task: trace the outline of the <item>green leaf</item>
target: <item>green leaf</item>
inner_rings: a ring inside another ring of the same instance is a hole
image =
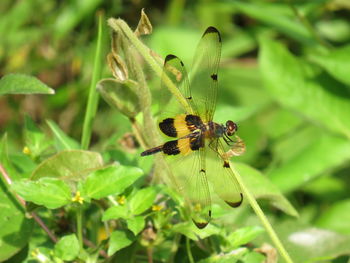
[[[350,139],[350,115],[347,113],[350,112],[350,104],[349,95],[346,88],[336,81],[305,62],[298,59],[288,52],[286,48],[279,43],[265,38],[261,40],[261,47],[259,56],[259,60],[261,71],[266,87],[275,100],[285,107],[300,113],[313,122],[319,123],[330,130],[346,136]]]
[[[245,262],[254,263],[256,262],[246,261],[240,261],[241,255],[238,254],[241,252],[241,253],[245,253],[247,252],[246,250],[248,249],[243,249],[242,251],[235,251],[235,253],[233,253],[223,254],[223,253],[212,255],[209,257],[201,260],[197,262],[200,263],[228,263]]]
[[[40,155],[46,148],[50,146],[51,142],[41,130],[40,130],[29,116],[25,116],[25,144],[30,150],[30,154],[35,157],[34,158]]]
[[[10,161],[8,154],[8,147],[7,138],[7,134],[5,133],[2,138],[0,144],[0,162],[7,173],[11,175],[12,180],[20,179],[21,177],[18,173],[18,172]]]
[[[135,236],[144,228],[145,224],[145,220],[143,216],[135,216],[137,217],[133,217],[129,219],[127,219],[128,230],[129,229],[133,232]]]
[[[36,180],[42,177],[53,177],[60,178],[66,180],[74,180],[75,176],[79,178],[89,173],[94,170],[102,168],[103,163],[101,155],[99,153],[87,151],[77,150],[65,150],[47,159],[41,163],[33,173],[31,177],[32,180]]]
[[[264,232],[264,228],[257,226],[251,226],[247,227],[239,228],[239,229],[235,231],[227,237],[228,242],[232,245],[232,247],[236,248],[240,246],[248,243],[252,241],[263,232]]]
[[[323,229],[317,228],[313,226],[302,225],[299,221],[294,220],[292,221],[288,221],[281,224],[275,223],[274,227],[284,245],[288,247],[288,251],[295,262],[319,262],[327,259],[329,260],[334,259],[342,255],[350,255],[350,237],[347,235],[342,235],[335,232]]]
[[[235,7],[241,12],[262,22],[289,36],[290,37],[299,41],[305,44],[314,44],[315,42],[310,34],[306,28],[300,23],[295,19],[295,15],[289,6],[285,5],[268,3],[257,3],[259,2],[252,3],[241,1],[232,1],[231,4]]]
[[[33,226],[34,221],[32,219],[28,219],[25,215],[25,211],[21,206],[18,201],[14,196],[12,191],[9,191],[8,187],[4,183],[5,180],[0,180],[0,238],[1,242],[0,247],[0,262],[3,262],[19,252],[22,248],[28,244],[28,241],[31,237]],[[6,169],[6,170],[11,177],[11,170]],[[5,164],[0,160],[3,166]]]
[[[22,197],[27,201],[30,201],[36,204],[45,206],[50,209],[54,209],[58,208],[67,204],[71,201],[71,191],[68,185],[63,181],[55,178],[45,177],[35,181],[25,179],[17,181],[12,184],[12,188]]]
[[[100,93],[105,100],[112,106],[116,108],[122,113],[128,117],[135,117],[140,111],[140,107],[138,98],[136,92],[138,89],[138,83],[131,80],[119,81],[115,79],[103,79],[97,83],[97,88]]]
[[[5,94],[54,94],[55,92],[54,90],[50,88],[45,84],[43,83],[38,79],[34,77],[28,75],[20,74],[8,74],[1,78],[0,83],[0,95]]]
[[[312,179],[323,174],[325,170],[333,169],[349,161],[350,159],[350,142],[347,140],[340,137],[324,135],[316,139],[299,153],[280,166],[272,170],[268,173],[268,177],[277,185],[282,192],[289,192],[308,182]]]
[[[128,204],[130,209],[130,212],[135,215],[141,214],[141,213],[145,211],[151,207],[156,197],[157,192],[156,191],[154,187],[150,187],[139,190],[136,193],[131,199]]]
[[[239,172],[242,176],[242,178],[246,185],[257,199],[264,199],[269,201],[272,205],[286,213],[292,216],[298,216],[298,213],[288,200],[284,197],[280,191],[267,177],[263,175],[257,170],[245,164],[241,163],[234,163],[234,166]]]
[[[110,239],[108,251],[108,256],[110,256],[121,249],[128,246],[135,240],[135,236],[129,231],[127,230],[123,231],[119,230],[115,230],[117,231],[112,232]]]
[[[253,251],[249,253],[248,253],[243,256],[241,260],[242,262],[257,263],[263,263],[268,262],[268,260],[264,255],[264,254]],[[277,258],[273,258],[276,260],[277,263]],[[274,262],[273,259],[271,262]]]
[[[55,244],[54,252],[56,256],[63,260],[70,261],[74,260],[79,254],[79,243],[77,238],[75,234],[71,234],[63,237]]]
[[[217,235],[221,232],[220,228],[212,224],[208,224],[204,229],[198,229],[192,221],[187,221],[189,222],[180,223],[173,226],[172,229],[173,232],[180,233],[184,235],[190,239],[197,241],[200,239],[204,239],[208,237],[213,235]]]
[[[336,49],[333,49],[324,55],[320,54],[311,54],[310,59],[322,67],[330,74],[336,79],[350,86],[350,77],[349,73],[350,63],[350,44]]]
[[[346,199],[346,200],[341,201],[333,205],[328,209],[322,213],[320,218],[317,220],[316,225],[322,228],[324,228],[332,230],[342,234],[350,234],[350,199]]]
[[[58,151],[63,150],[67,150],[78,149],[80,148],[80,144],[78,142],[71,138],[62,131],[56,123],[50,120],[48,120],[46,121],[52,132],[53,132],[56,143],[56,148]]]
[[[98,199],[114,194],[118,194],[122,193],[125,189],[135,182],[137,179],[141,177],[143,173],[141,169],[134,167],[130,167],[119,165],[112,165],[105,168],[95,171],[89,175],[83,183],[81,187],[82,195],[85,195],[91,198]]]
[[[126,219],[128,216],[128,211],[126,206],[118,205],[120,206],[114,206],[107,209],[103,214],[102,221],[105,221],[113,219],[117,219],[121,218]]]

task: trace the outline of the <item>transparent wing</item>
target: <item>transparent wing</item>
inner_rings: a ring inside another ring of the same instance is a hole
[[[173,114],[182,113],[194,113],[195,111],[190,88],[189,84],[188,75],[185,67],[183,62],[176,56],[169,54],[165,59],[161,80],[161,89],[162,95],[161,95],[163,107],[165,105],[169,105],[167,106],[172,108],[167,110],[173,111]],[[174,88],[172,92],[169,91],[169,86]]]
[[[211,201],[205,167],[205,148],[199,148],[201,149],[175,162],[169,162],[171,166],[171,170],[173,174],[180,192],[184,198],[186,203],[190,210],[192,219],[198,228],[204,228],[209,223],[211,216]]]
[[[226,158],[224,148],[222,143],[218,138],[210,143],[210,147],[213,151],[213,157],[210,161],[210,169],[208,169],[208,178],[214,189],[217,195],[229,205],[232,207],[239,207],[243,200],[243,195],[239,183],[238,183],[234,174],[230,167],[229,159]]]
[[[208,121],[212,120],[216,106],[218,83],[218,69],[221,52],[221,37],[219,31],[213,27],[208,27],[204,33],[198,45],[195,53],[192,67],[190,80],[192,96],[195,103],[197,112],[204,121]]]

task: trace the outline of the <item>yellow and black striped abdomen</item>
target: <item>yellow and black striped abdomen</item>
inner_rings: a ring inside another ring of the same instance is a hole
[[[203,125],[203,123],[199,116],[194,115],[190,115],[183,114],[175,116],[175,118],[168,118],[159,123],[159,126],[162,132],[167,136],[180,138],[185,136],[198,129]]]
[[[164,154],[171,155],[175,155],[179,154],[183,155],[187,155],[194,151],[198,150],[200,147],[204,147],[204,136],[198,133],[198,135],[171,141],[165,143],[163,146],[162,150]]]

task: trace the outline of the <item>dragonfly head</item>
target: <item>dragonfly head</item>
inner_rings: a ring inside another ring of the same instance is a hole
[[[236,123],[230,120],[229,119],[226,123],[226,132],[225,130],[226,135],[231,136],[238,130],[238,127]]]

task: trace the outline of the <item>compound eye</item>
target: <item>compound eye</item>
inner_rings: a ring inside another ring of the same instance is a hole
[[[237,124],[230,120],[226,122],[226,132],[228,136],[232,136],[237,130],[238,128]]]

